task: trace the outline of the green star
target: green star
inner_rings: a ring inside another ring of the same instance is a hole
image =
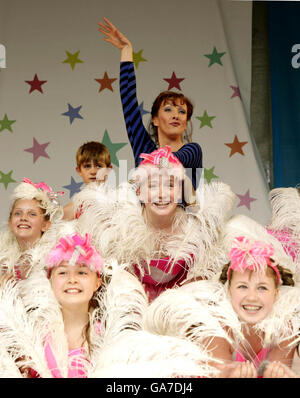
[[[118,151],[126,145],[128,144],[126,143],[112,143],[112,142],[107,131],[108,130],[105,130],[104,135],[102,141],[103,144],[108,147],[109,151],[110,151],[111,161],[114,164],[118,167],[119,167],[119,163],[116,153]]]
[[[217,116],[210,116],[208,115],[206,109],[203,114],[203,116],[199,116],[195,118],[201,121],[200,128],[204,127],[205,126],[209,126],[207,127],[213,128],[211,121]]]
[[[7,190],[7,187],[9,183],[17,182],[15,180],[11,178],[11,175],[13,171],[12,169],[10,172],[6,174],[1,171],[0,172],[0,177],[1,175],[0,182],[1,183],[3,183],[6,190]]]
[[[0,120],[0,132],[6,129],[10,131],[10,132],[14,132],[13,131],[11,127],[12,124],[16,122],[16,120],[9,120],[7,116],[7,114],[5,114],[3,120]]]
[[[221,57],[227,52],[222,52],[218,53],[215,46],[214,47],[213,52],[210,54],[204,54],[208,59],[209,57],[210,62],[208,66],[210,66],[209,67],[215,63],[219,64],[219,65],[223,66],[222,62],[221,61]]]
[[[144,62],[148,61],[144,58],[142,56],[143,49],[141,49],[138,53],[133,52],[133,60],[136,68],[138,68],[140,62]]]
[[[63,63],[70,63],[72,69],[73,71],[76,64],[77,63],[83,63],[83,61],[79,59],[78,58],[79,53],[80,51],[75,52],[77,53],[72,54],[68,51],[66,51],[67,57],[68,55],[67,59],[62,62]]]
[[[208,169],[204,168],[204,177],[209,184],[211,180],[216,178],[220,178],[214,174],[214,172],[215,166],[211,167],[213,168]]]

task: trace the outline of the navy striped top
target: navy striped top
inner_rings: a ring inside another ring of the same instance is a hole
[[[135,167],[137,167],[142,160],[139,155],[142,153],[150,153],[157,149],[157,146],[151,138],[144,126],[141,113],[138,104],[136,93],[136,80],[133,62],[121,62],[120,69],[120,92],[123,111],[128,137],[133,151],[135,162]],[[202,151],[200,145],[197,143],[186,143],[178,151],[173,153],[180,161],[186,169],[187,174],[192,179],[193,187],[196,189],[201,171],[202,165]]]

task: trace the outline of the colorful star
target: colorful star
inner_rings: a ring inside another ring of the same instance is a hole
[[[105,130],[102,142],[105,146],[107,146],[110,152],[111,160],[112,163],[118,167],[119,167],[119,163],[116,153],[118,151],[126,145],[128,144],[126,143],[112,143],[112,141],[111,141],[108,133],[107,130]]]
[[[83,61],[79,59],[78,60],[78,56],[80,52],[81,51],[78,51],[73,54],[68,51],[65,51],[67,55],[67,59],[62,62],[63,63],[69,63],[73,71],[74,69],[76,64],[79,63],[83,63]]]
[[[241,96],[239,87],[235,86],[231,86],[233,85],[229,86],[233,89],[233,93],[231,97],[231,98],[238,97],[241,99]]]
[[[11,127],[12,124],[16,122],[16,120],[9,120],[7,116],[7,114],[5,114],[3,119],[1,120],[0,121],[0,132],[6,129],[10,131],[10,132],[14,132],[13,131]]]
[[[138,53],[133,52],[133,61],[135,65],[136,68],[138,68],[140,62],[147,62],[147,59],[143,58],[142,55],[143,49],[141,49]]]
[[[162,79],[169,83],[168,90],[170,90],[174,87],[181,91],[180,83],[186,78],[177,78],[175,72],[173,71],[171,78],[166,78]]]
[[[107,72],[105,72],[104,75],[105,76],[101,79],[95,79],[99,84],[100,82],[100,87],[99,92],[100,92],[105,89],[108,89],[113,92],[112,83],[118,79],[116,78],[109,78]]]
[[[230,157],[236,153],[240,153],[241,155],[245,155],[244,154],[242,147],[248,143],[247,141],[244,142],[240,142],[237,137],[237,135],[235,135],[234,140],[232,143],[225,143],[225,145],[231,148],[231,151],[229,157]]]
[[[214,47],[213,52],[210,54],[205,54],[203,55],[209,58],[210,62],[208,66],[210,67],[211,66],[215,63],[219,64],[219,65],[223,66],[222,62],[221,61],[221,57],[227,52],[222,52],[218,53],[215,46]]]
[[[212,179],[220,178],[214,174],[214,172],[215,166],[211,167],[213,168],[208,169],[204,168],[204,177],[209,184]]]
[[[237,207],[246,206],[250,211],[250,204],[252,201],[256,201],[257,199],[253,197],[250,197],[250,195],[249,188],[246,193],[243,195],[237,194],[240,200],[239,205],[238,203]]]
[[[70,199],[74,194],[79,192],[80,190],[80,188],[83,184],[83,182],[79,182],[79,183],[76,182],[72,176],[71,179],[71,183],[68,185],[62,187],[65,188],[69,190],[70,192],[70,197],[69,195]]]
[[[213,128],[211,121],[217,116],[210,116],[208,115],[206,109],[203,114],[203,116],[199,116],[195,118],[201,121],[200,128],[203,128],[205,126],[209,126],[207,127]]]
[[[145,114],[149,114],[150,112],[145,110],[144,107],[144,102],[141,102],[139,106],[140,111],[142,118]]]
[[[48,81],[40,81],[37,76],[37,74],[35,74],[34,77],[34,79],[30,81],[24,81],[27,83],[31,86],[30,89],[29,93],[31,93],[35,90],[37,90],[42,93],[43,93],[42,87],[40,87]]]
[[[1,184],[2,182],[6,190],[7,188],[9,183],[12,183],[17,181],[11,178],[11,175],[13,171],[12,169],[10,172],[6,174],[1,171],[0,172],[0,177],[1,175],[0,182]]]
[[[42,144],[39,144],[37,140],[34,137],[33,139],[33,145],[31,148],[25,149],[23,150],[33,154],[33,163],[35,163],[38,158],[41,157],[50,158],[48,154],[46,153],[45,149],[49,144],[50,142]]]
[[[82,119],[84,118],[79,114],[79,112],[82,106],[80,106],[76,108],[73,108],[68,102],[68,111],[62,114],[62,115],[70,117],[69,118],[70,124],[72,124],[75,118]]]

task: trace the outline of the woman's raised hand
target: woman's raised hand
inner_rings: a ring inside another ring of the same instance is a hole
[[[111,43],[116,47],[122,50],[123,48],[128,47],[132,49],[132,46],[130,41],[106,18],[103,18],[104,22],[105,23],[99,22],[98,23],[99,27],[98,30],[105,35],[104,40]]]

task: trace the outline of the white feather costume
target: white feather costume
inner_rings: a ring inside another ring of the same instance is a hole
[[[224,285],[220,282],[203,280],[189,283],[176,289],[170,289],[163,293],[152,302],[144,316],[143,324],[145,329],[152,333],[185,338],[195,342],[204,344],[212,338],[217,337],[224,338],[236,351],[243,347],[243,351],[250,359],[254,359],[255,355],[243,335],[243,323],[239,319],[232,307],[227,290],[228,282]],[[278,297],[274,304],[273,308],[266,318],[255,325],[255,329],[262,340],[263,347],[271,347],[294,338],[293,346],[299,342],[300,320],[300,287],[280,286]]]
[[[145,329],[153,333],[184,338],[194,342],[204,344],[215,337],[223,338],[232,346],[235,351],[242,351],[249,358],[253,360],[256,356],[243,334],[243,330],[246,324],[241,322],[233,308],[228,293],[228,282],[224,285],[218,281],[219,274],[211,280],[207,281],[203,280],[189,283],[177,288],[165,291],[151,303],[144,315],[143,325]],[[291,348],[295,346],[300,338],[300,287],[280,286],[278,295],[272,310],[267,317],[255,325],[255,330],[261,339],[263,348],[272,347],[284,342],[288,342],[293,339]],[[272,258],[282,266],[294,271],[292,259],[286,254],[281,245],[274,237],[268,234],[264,227],[248,217],[241,215],[232,217],[225,225],[222,232],[224,252],[229,253],[235,238],[241,236],[254,240],[259,240],[273,245],[274,251]]]
[[[147,304],[147,298],[142,286],[136,278],[114,263],[110,265],[112,272],[112,279],[105,293],[99,297],[101,308],[95,310],[91,315],[90,351],[87,360],[80,358],[78,364],[87,377],[170,377],[174,375],[192,375],[206,377],[215,373],[215,369],[207,363],[212,360],[203,348],[182,339],[154,335],[142,330],[142,320]],[[13,367],[13,361],[19,357],[18,366],[33,368],[42,378],[55,376],[49,369],[44,350],[45,336],[51,335],[51,351],[56,361],[57,367],[62,377],[67,377],[69,365],[68,346],[61,311],[52,291],[49,281],[44,272],[34,271],[29,278],[14,285],[8,281],[0,290],[0,322],[2,347],[6,349],[0,360],[0,366],[11,365],[4,374],[14,376],[14,370],[20,378],[18,370]],[[96,333],[96,324],[101,321],[101,333]]]
[[[11,198],[10,209],[10,214],[15,202],[20,199],[25,199],[30,200],[34,199],[38,201],[41,208],[45,210],[45,215],[49,216],[49,220],[51,221],[51,227],[45,232],[44,232],[40,240],[26,250],[22,252],[15,236],[7,224],[4,229],[0,232],[0,272],[4,272],[13,273],[16,265],[20,266],[24,265],[26,267],[34,262],[33,257],[40,256],[41,260],[44,258],[44,253],[48,252],[51,247],[55,245],[57,232],[56,227],[62,220],[63,212],[62,208],[57,201],[55,193],[50,194],[44,190],[36,188],[34,185],[26,182],[22,182],[14,190]],[[30,272],[30,267],[27,273],[28,275]]]
[[[296,271],[298,279],[300,278],[300,223],[300,198],[299,191],[295,188],[290,187],[288,188],[277,188],[270,191],[269,196],[272,212],[272,216],[270,224],[268,225],[268,229],[279,239],[287,253],[289,253],[294,259],[297,269]]]
[[[185,266],[188,271],[186,279],[192,279],[197,277],[210,278],[218,268],[218,262],[223,263],[223,250],[218,246],[219,238],[222,227],[232,208],[235,197],[229,186],[220,182],[213,182],[200,187],[196,193],[198,200],[197,204],[184,209],[178,206],[175,215],[172,232],[167,234],[161,231],[154,230],[148,227],[143,216],[143,208],[136,194],[135,186],[129,183],[121,184],[116,190],[97,184],[89,184],[74,198],[75,208],[83,203],[83,212],[78,221],[78,227],[81,234],[88,232],[92,235],[93,243],[105,258],[116,258],[120,263],[125,262],[131,265],[131,271],[135,264],[143,276],[146,265],[153,259],[157,259],[168,256],[172,258],[173,264],[180,259],[184,260]]]

